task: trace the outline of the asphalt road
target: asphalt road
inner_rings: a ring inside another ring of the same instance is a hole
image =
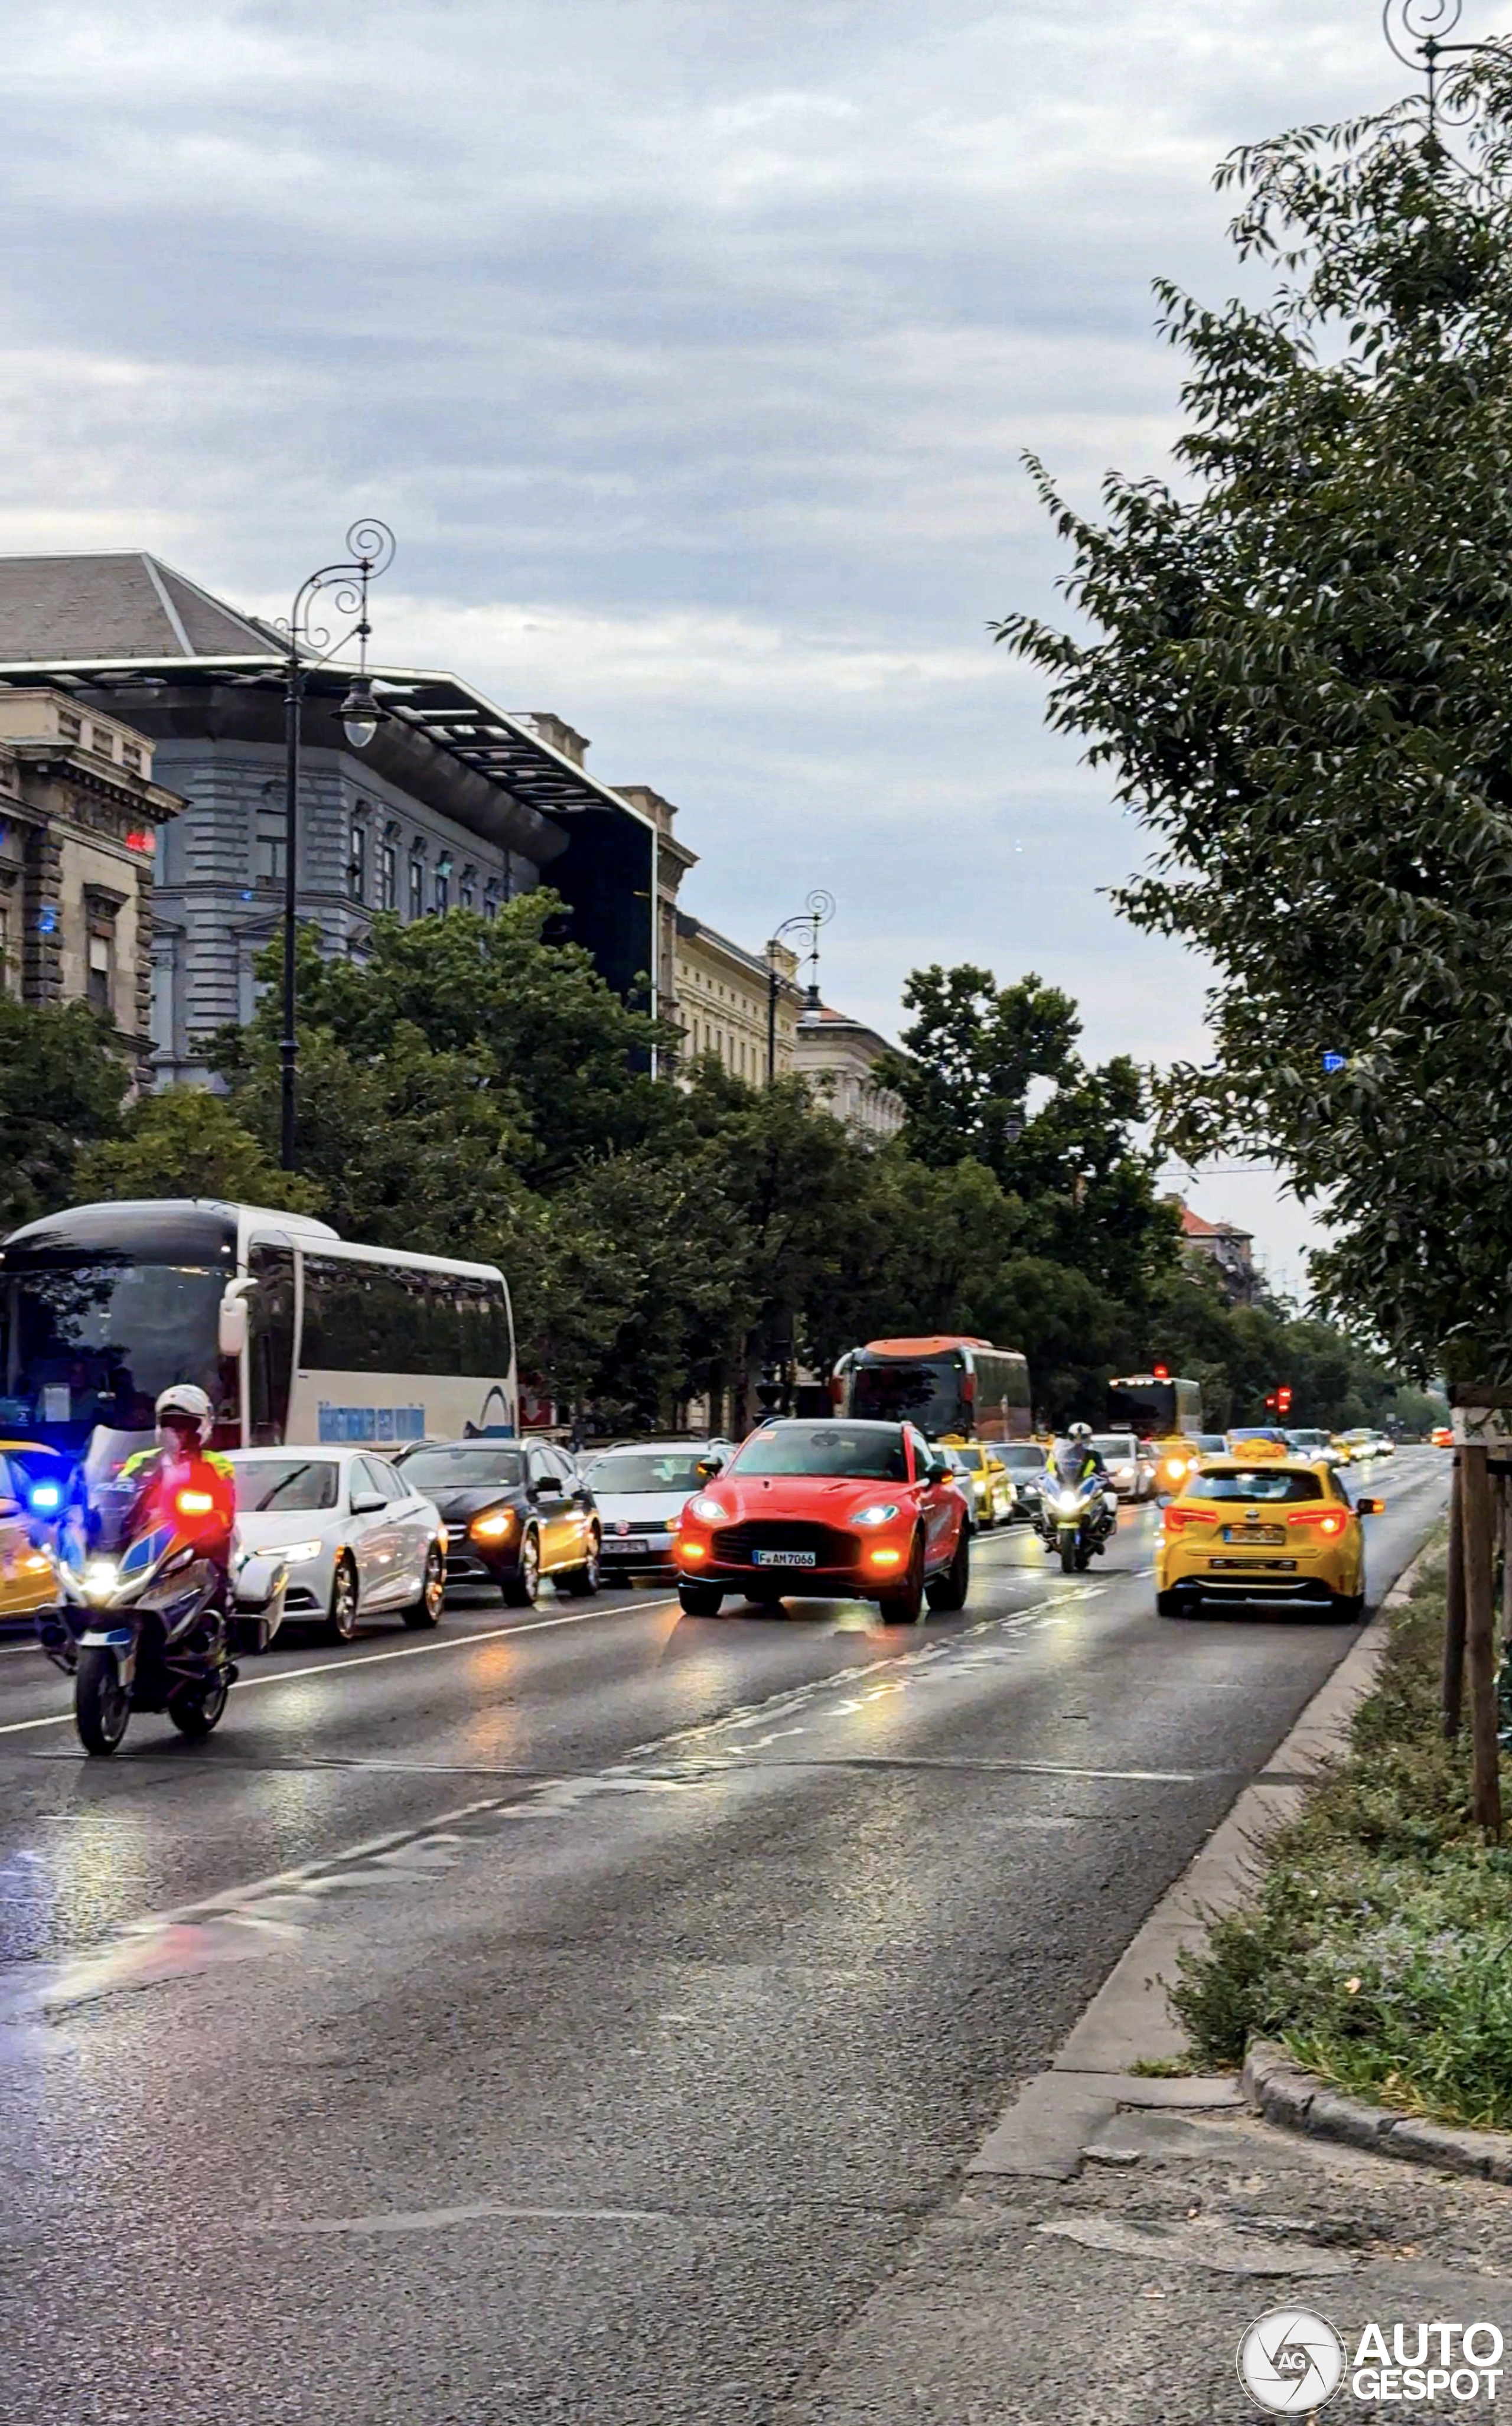
[[[981,1544],[968,1609],[905,1633],[851,1606],[690,1621],[650,1590],[508,1615],[496,1603],[450,1609],[437,1637],[374,1631],[340,1651],[290,1642],[245,1669],[219,1734],[201,1746],[137,1720],[115,1762],[86,1763],[73,1741],[65,1684],[25,1648],[0,1643],[0,2419],[36,2426],[216,2418],[217,2425],[550,2426],[705,2426],[776,2419],[939,2204],[1017,2081],[1047,2060],[1155,1900],[1266,1757],[1352,1638],[1337,1625],[1283,1616],[1165,1623],[1152,1614],[1150,1512],[1134,1512],[1086,1579],[1061,1577],[1022,1532]],[[1372,1596],[1391,1582],[1444,1503],[1448,1460],[1417,1450],[1380,1470],[1389,1511],[1371,1530]]]

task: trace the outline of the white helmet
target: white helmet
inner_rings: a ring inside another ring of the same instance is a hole
[[[1074,1441],[1089,1441],[1092,1437],[1091,1426],[1085,1422],[1076,1422],[1070,1425],[1067,1437]]]
[[[214,1427],[214,1410],[208,1395],[195,1384],[179,1383],[165,1389],[155,1401],[154,1414],[160,1432],[167,1417],[177,1416],[196,1426],[201,1447],[208,1443]]]

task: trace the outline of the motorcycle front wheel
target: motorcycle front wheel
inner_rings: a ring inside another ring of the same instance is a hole
[[[169,1702],[167,1713],[179,1732],[188,1738],[206,1738],[218,1723],[225,1711],[230,1690],[229,1683],[223,1678],[201,1690],[176,1694]]]
[[[1075,1535],[1068,1532],[1061,1535],[1059,1545],[1062,1571],[1068,1574],[1076,1573],[1078,1564],[1077,1544]]]
[[[87,1751],[93,1755],[107,1756],[116,1753],[126,1732],[131,1706],[129,1691],[121,1686],[115,1657],[106,1649],[87,1646],[80,1650],[75,1678],[74,1711],[77,1733]]]

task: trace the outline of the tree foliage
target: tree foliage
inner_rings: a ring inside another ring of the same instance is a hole
[[[76,1176],[81,1156],[116,1132],[132,1073],[114,1029],[81,1003],[46,1009],[23,1005],[0,990],[0,1235],[77,1196]]]
[[[1471,71],[1482,106],[1467,170],[1436,150],[1411,105],[1340,129],[1307,128],[1236,154],[1218,174],[1241,198],[1232,234],[1241,258],[1273,266],[1280,281],[1269,305],[1205,308],[1166,283],[1159,287],[1165,332],[1185,358],[1182,486],[1109,477],[1101,522],[1074,512],[1035,465],[1042,494],[1075,558],[1066,588],[1091,636],[1010,615],[999,635],[1049,675],[1052,721],[1085,736],[1156,843],[1151,865],[1119,898],[1135,924],[1187,939],[1215,966],[1213,1063],[1173,1071],[1162,1092],[1167,1137],[1191,1158],[1224,1148],[1278,1156],[1338,1228],[1315,1270],[1328,1301],[1423,1367],[1512,1372],[1512,1237],[1504,1215],[1512,1159],[1512,57],[1502,51]]]

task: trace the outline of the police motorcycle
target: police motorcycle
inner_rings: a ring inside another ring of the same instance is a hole
[[[1118,1498],[1103,1471],[1085,1471],[1091,1428],[1073,1425],[1066,1440],[1056,1444],[1049,1462],[1035,1529],[1050,1550],[1058,1552],[1064,1573],[1085,1572],[1093,1558],[1102,1553],[1118,1527]]]
[[[242,1640],[265,1648],[281,1622],[288,1568],[277,1555],[249,1553],[232,1537],[229,1560],[209,1556],[204,1533],[214,1502],[190,1467],[176,1487],[144,1492],[139,1470],[141,1435],[96,1429],[75,1480],[54,1553],[58,1591],[56,1606],[38,1613],[38,1637],[47,1657],[74,1681],[74,1724],[88,1753],[106,1756],[120,1748],[134,1709],[166,1713],[182,1735],[202,1739],[217,1726],[237,1672],[232,1653]]]

